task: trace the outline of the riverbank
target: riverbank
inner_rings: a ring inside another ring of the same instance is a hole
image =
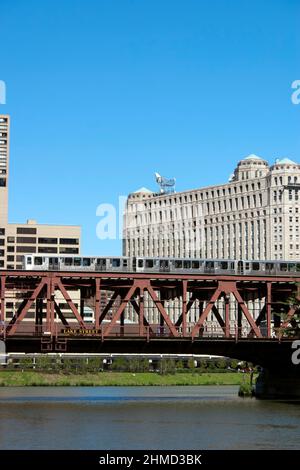
[[[4,387],[17,386],[161,386],[206,385],[235,385],[239,386],[250,381],[250,374],[229,372],[230,373],[182,373],[163,375],[157,373],[145,372],[136,373],[124,372],[104,372],[94,373],[72,374],[53,373],[30,371],[0,371],[0,386]]]

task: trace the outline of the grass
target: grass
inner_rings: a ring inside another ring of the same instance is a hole
[[[199,373],[181,373],[166,375],[161,375],[157,373],[145,372],[136,373],[124,372],[110,372],[88,373],[76,374],[40,372],[34,371],[0,371],[0,386],[6,387],[15,386],[165,386],[200,385],[241,385],[245,383],[245,379],[249,381],[249,376],[241,373],[211,373],[207,372]]]

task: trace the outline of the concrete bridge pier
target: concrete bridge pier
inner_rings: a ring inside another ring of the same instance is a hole
[[[255,396],[260,399],[271,399],[294,400],[300,400],[300,365],[295,367],[295,369],[281,370],[263,369],[257,379],[255,387]]]

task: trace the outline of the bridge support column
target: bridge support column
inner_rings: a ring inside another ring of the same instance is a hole
[[[286,371],[280,370],[273,370],[263,369],[256,381],[255,390],[255,397],[263,399],[295,399],[300,400],[300,365],[295,367],[295,371],[291,370]]]

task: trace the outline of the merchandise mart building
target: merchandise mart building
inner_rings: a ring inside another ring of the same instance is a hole
[[[300,260],[299,216],[300,165],[287,158],[279,159],[271,166],[263,159],[255,155],[250,155],[239,162],[228,183],[189,191],[169,194],[153,193],[144,187],[129,195],[124,217],[123,246],[123,255],[128,256],[171,257],[215,259],[274,260],[278,259],[293,260]]]
[[[203,259],[283,260],[300,260],[299,219],[300,165],[288,158],[276,159],[274,164],[270,166],[267,161],[255,155],[251,154],[239,162],[228,183],[176,193],[162,194],[152,192],[146,188],[142,188],[128,196],[124,217],[123,242],[123,252],[124,256],[194,258]],[[181,312],[181,306],[179,297],[163,301],[170,311],[172,319],[176,321]],[[199,302],[189,311],[189,319],[191,323],[197,320],[204,306]],[[253,296],[252,307],[256,316],[264,305]],[[154,320],[156,310],[149,299],[147,304]],[[211,313],[209,319],[213,328],[217,331],[219,327]],[[232,326],[236,322],[237,314],[236,309],[231,309]],[[128,314],[133,319],[135,314],[132,308]],[[222,310],[222,299],[217,307]]]

